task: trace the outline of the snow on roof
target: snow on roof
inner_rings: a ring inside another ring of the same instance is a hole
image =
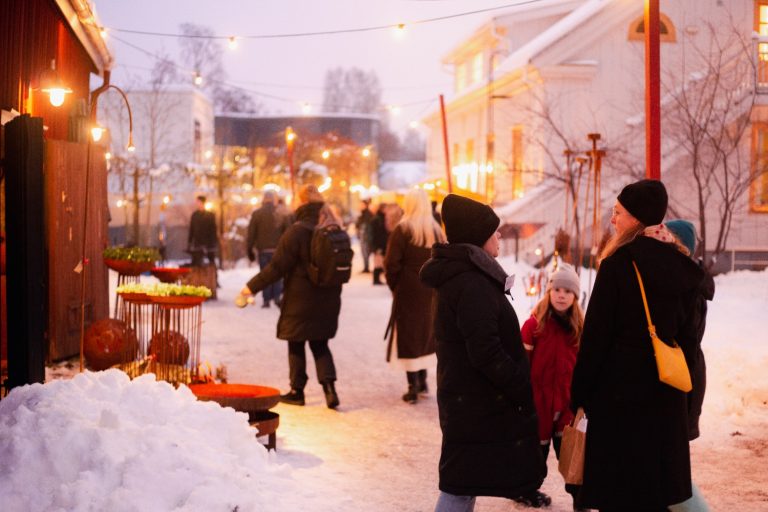
[[[589,0],[558,21],[549,28],[508,56],[499,66],[496,73],[500,74],[512,71],[530,64],[531,60],[551,45],[565,36],[581,24],[592,17],[610,3],[612,0]]]

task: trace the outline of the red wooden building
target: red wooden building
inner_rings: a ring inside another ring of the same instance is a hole
[[[1,346],[2,370],[0,396],[12,386],[44,381],[44,362],[78,355],[81,325],[81,311],[85,311],[85,324],[108,315],[108,293],[107,272],[102,262],[101,251],[107,239],[106,169],[103,148],[87,144],[91,74],[103,75],[110,67],[112,58],[100,33],[100,27],[88,0],[3,0],[0,4],[0,108],[2,115],[0,134],[0,156],[2,160],[0,188],[0,234],[3,238]],[[69,90],[60,106],[53,105],[46,91],[57,80]],[[84,253],[86,262],[85,281],[77,270]],[[80,298],[83,281],[85,285],[84,301]]]

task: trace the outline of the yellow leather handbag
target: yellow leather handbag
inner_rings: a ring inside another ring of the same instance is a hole
[[[649,333],[653,347],[660,381],[684,392],[689,392],[692,388],[692,382],[683,351],[679,345],[673,340],[671,347],[659,338],[656,333],[655,327],[652,322],[645,293],[642,279],[636,264],[632,261],[636,273],[641,292],[647,320]]]

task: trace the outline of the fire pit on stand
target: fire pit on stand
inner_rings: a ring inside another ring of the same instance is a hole
[[[237,411],[247,413],[250,425],[256,427],[258,432],[257,436],[268,436],[267,449],[276,449],[276,431],[279,425],[279,414],[269,410],[278,403],[280,393],[278,389],[264,386],[240,384],[193,384],[188,387],[199,400],[214,401],[223,407],[231,407]]]

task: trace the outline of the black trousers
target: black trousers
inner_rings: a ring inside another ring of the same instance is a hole
[[[291,389],[303,390],[307,383],[305,341],[288,341],[288,348],[289,374]],[[325,340],[310,340],[309,345],[315,361],[318,381],[321,383],[336,382],[336,371],[332,355],[329,348],[327,339]]]

